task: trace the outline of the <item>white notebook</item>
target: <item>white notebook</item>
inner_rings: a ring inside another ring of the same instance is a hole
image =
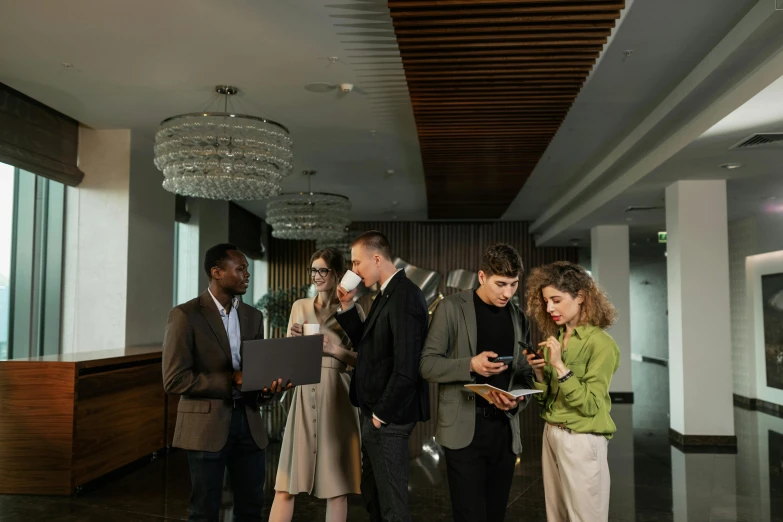
[[[518,399],[519,397],[537,394],[542,392],[541,390],[533,389],[519,389],[511,391],[506,391],[487,384],[466,384],[465,388],[469,389],[489,401],[488,395],[490,390],[498,392],[504,395],[509,399]]]

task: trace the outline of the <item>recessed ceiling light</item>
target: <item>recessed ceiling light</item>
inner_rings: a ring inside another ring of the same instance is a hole
[[[389,169],[385,172],[389,175],[393,175],[395,172],[395,170],[393,169]]]
[[[737,169],[742,167],[742,164],[738,163],[726,163],[719,166],[724,169],[731,170]]]

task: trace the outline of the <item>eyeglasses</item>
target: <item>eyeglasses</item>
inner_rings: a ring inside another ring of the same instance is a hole
[[[332,269],[326,268],[310,268],[310,276],[315,278],[316,274],[317,274],[324,278],[330,273]]]

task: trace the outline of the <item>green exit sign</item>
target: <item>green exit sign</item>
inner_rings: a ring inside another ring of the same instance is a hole
[[[661,243],[667,243],[667,232],[663,231],[664,232],[658,232],[658,242]]]

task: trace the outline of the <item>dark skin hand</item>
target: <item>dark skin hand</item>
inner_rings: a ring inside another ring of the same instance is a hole
[[[264,388],[260,391],[266,395],[271,394],[273,395],[278,392],[290,389],[293,387],[292,383],[289,381],[284,389],[281,378],[271,384],[270,388]],[[242,372],[241,371],[233,373],[232,380],[237,386],[242,386]]]

